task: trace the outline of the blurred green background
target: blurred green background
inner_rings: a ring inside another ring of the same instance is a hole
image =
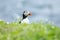
[[[0,40],[60,40],[60,27],[58,27],[48,23],[46,24],[45,24],[42,22],[37,23],[25,24],[26,23],[22,24],[17,23],[19,22],[15,22],[8,24],[7,25],[4,21],[0,21]]]

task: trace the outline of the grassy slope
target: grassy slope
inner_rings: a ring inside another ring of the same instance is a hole
[[[12,23],[8,24],[4,23],[6,22],[0,21],[0,40],[60,40],[60,28],[59,27],[48,24],[38,23],[37,24],[33,23],[28,25],[26,24]]]

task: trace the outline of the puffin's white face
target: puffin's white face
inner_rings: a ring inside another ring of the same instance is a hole
[[[24,11],[24,15],[27,16],[31,16],[31,12],[27,11]]]

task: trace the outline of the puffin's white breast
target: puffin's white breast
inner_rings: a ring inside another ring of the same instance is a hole
[[[26,18],[22,20],[21,23],[25,23],[29,24],[30,23],[28,18]]]

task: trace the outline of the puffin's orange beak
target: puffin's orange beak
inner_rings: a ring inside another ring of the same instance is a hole
[[[31,14],[33,13],[29,13],[29,16],[33,15]]]

